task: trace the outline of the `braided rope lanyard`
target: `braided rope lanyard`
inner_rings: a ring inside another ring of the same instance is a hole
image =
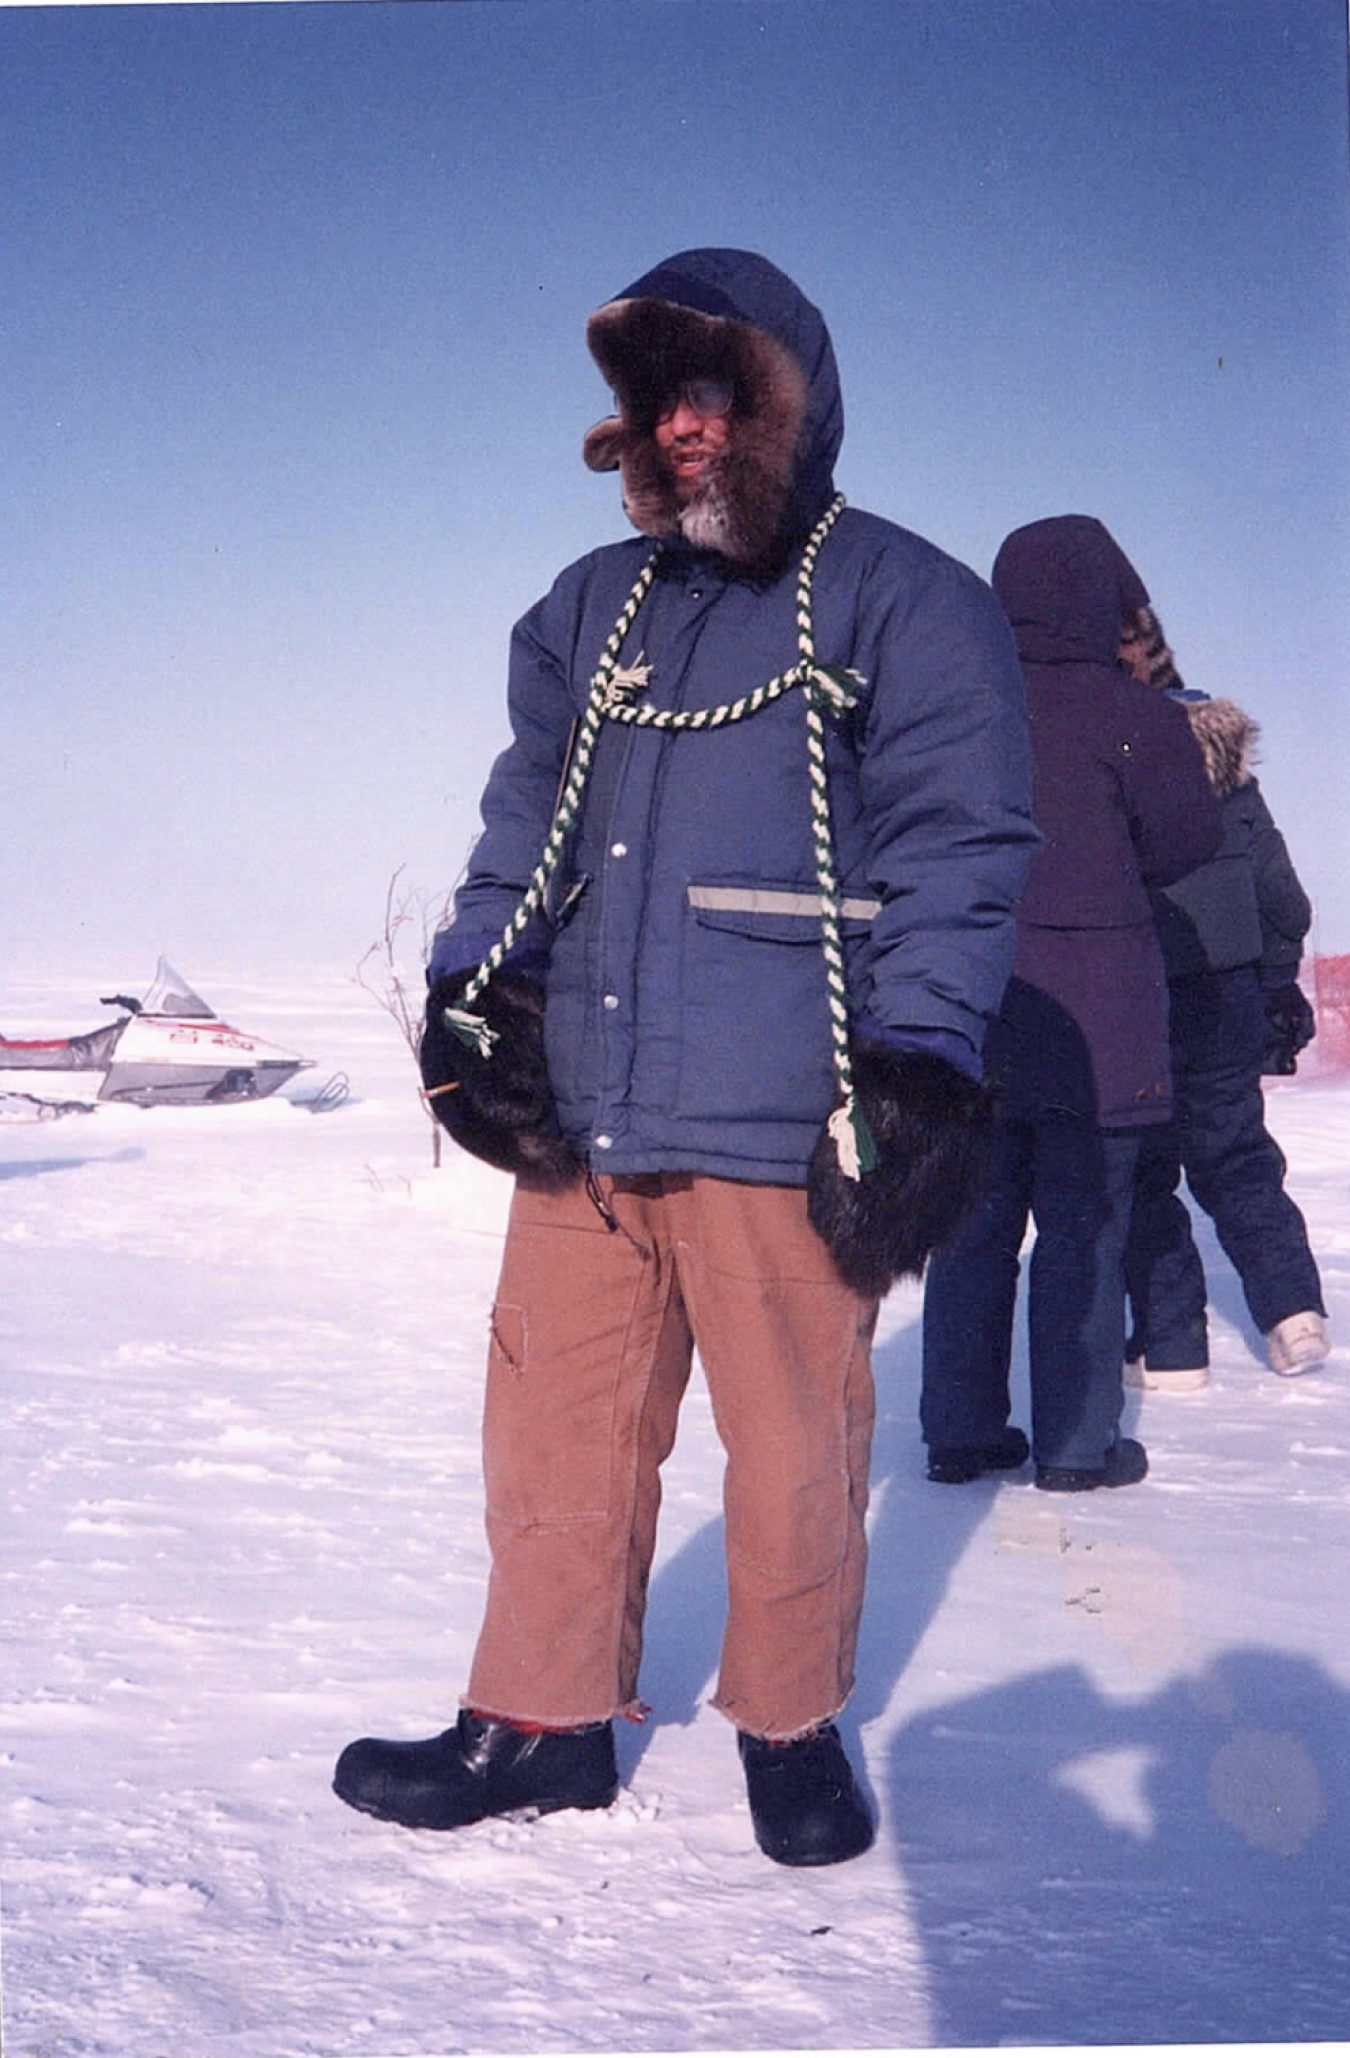
[[[472,1008],[535,913],[540,910],[581,805],[602,723],[607,720],[669,732],[711,730],[748,718],[800,687],[805,700],[810,801],[834,1075],[840,1101],[828,1123],[842,1172],[855,1180],[877,1163],[875,1144],[855,1093],[848,1042],[848,1007],[839,921],[840,903],[829,804],[825,743],[825,715],[839,717],[857,706],[856,687],[865,683],[855,671],[816,663],[812,619],[812,578],[821,547],[845,502],[841,494],[830,504],[805,545],[798,573],[796,598],[797,664],[746,695],[715,707],[683,712],[634,705],[630,696],[646,686],[650,671],[641,654],[632,666],[620,667],[619,660],[627,635],[650,588],[661,553],[655,550],[644,564],[604,646],[575,739],[569,770],[537,865],[522,898],[500,938],[468,981],[458,1006],[445,1010],[446,1025],[483,1057],[489,1057],[497,1035]]]

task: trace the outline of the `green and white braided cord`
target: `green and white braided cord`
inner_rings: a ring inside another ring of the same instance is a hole
[[[569,771],[539,860],[521,901],[500,937],[467,984],[458,1007],[445,1010],[446,1024],[483,1056],[489,1056],[496,1035],[472,1006],[542,903],[581,806],[602,721],[608,720],[670,732],[712,730],[750,717],[799,687],[805,698],[811,814],[825,962],[833,1067],[840,1103],[828,1122],[842,1171],[855,1180],[877,1163],[875,1144],[855,1094],[848,1046],[848,1015],[826,763],[824,716],[844,714],[856,705],[859,676],[843,668],[816,664],[810,594],[819,551],[845,502],[841,494],[825,512],[804,547],[797,580],[798,663],[734,702],[683,712],[635,706],[627,696],[647,683],[642,655],[632,667],[620,669],[618,661],[627,635],[653,581],[660,549],[646,560],[605,644],[575,739]]]
[[[471,1008],[533,916],[542,907],[550,879],[556,869],[579,808],[589,774],[593,752],[610,695],[610,685],[626,635],[651,585],[660,551],[656,551],[645,562],[605,644],[599,665],[592,679],[585,711],[574,743],[570,767],[541,855],[521,900],[501,936],[479,966],[462,994],[460,1006],[446,1010],[445,1021],[460,1037],[487,1058],[496,1035]]]

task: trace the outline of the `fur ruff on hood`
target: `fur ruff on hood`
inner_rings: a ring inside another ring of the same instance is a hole
[[[1185,688],[1155,609],[1148,604],[1138,610],[1139,629],[1149,669],[1149,683],[1183,705],[1202,755],[1209,781],[1217,796],[1222,800],[1248,782],[1252,776],[1260,730],[1258,723],[1233,701]]]
[[[1251,777],[1260,730],[1258,724],[1237,704],[1228,699],[1204,697],[1180,700],[1201,750],[1209,780],[1221,800],[1245,784]]]
[[[625,511],[638,531],[656,538],[680,536],[697,548],[714,550],[746,572],[769,576],[780,570],[795,539],[809,531],[832,495],[832,465],[842,437],[842,411],[832,350],[822,318],[788,278],[762,258],[743,251],[695,250],[668,260],[593,313],[587,325],[588,348],[615,397],[619,411],[596,424],[585,436],[582,455],[591,470],[620,470]],[[683,508],[653,438],[659,408],[684,380],[700,376],[727,379],[735,386],[734,435],[707,483]]]

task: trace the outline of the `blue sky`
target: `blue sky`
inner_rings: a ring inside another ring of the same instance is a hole
[[[850,499],[921,531],[986,575],[999,540],[1022,520],[1073,510],[1099,514],[1140,566],[1188,683],[1240,699],[1264,727],[1262,782],[1317,907],[1319,947],[1350,951],[1350,240],[1344,0],[346,0],[330,5],[215,5],[0,9],[0,334],[3,338],[0,816],[7,855],[0,947],[10,970],[80,966],[119,984],[147,979],[161,949],[204,985],[216,967],[354,962],[378,932],[390,872],[439,895],[462,869],[488,764],[504,740],[504,652],[510,625],[571,556],[626,533],[614,479],[584,472],[579,439],[607,402],[583,344],[585,315],[660,257],[700,242],[758,248],[793,275],[827,315],[841,365],[848,426],[837,480]]]

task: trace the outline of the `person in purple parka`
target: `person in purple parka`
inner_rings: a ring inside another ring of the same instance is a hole
[[[988,1076],[1000,1092],[992,1164],[979,1201],[929,1261],[924,1307],[921,1418],[931,1480],[958,1484],[1026,1461],[1027,1437],[1008,1425],[1011,1345],[1020,1259],[1029,1216],[1036,1225],[1027,1292],[1035,1485],[1045,1490],[1076,1491],[1137,1483],[1148,1471],[1143,1446],[1120,1435],[1125,1335],[1124,1256],[1140,1137],[1170,1117],[1167,987],[1148,891],[1175,881],[1211,856],[1221,839],[1220,812],[1183,710],[1135,679],[1119,652],[1149,596],[1138,573],[1100,520],[1075,514],[1029,523],[1004,540],[991,579],[1011,621],[1026,684],[1032,739],[1035,819],[1043,837],[1019,905],[1012,979],[985,1046]]]

